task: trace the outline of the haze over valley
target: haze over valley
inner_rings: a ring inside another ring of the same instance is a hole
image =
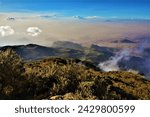
[[[111,43],[114,41],[120,41],[126,39],[128,39],[132,41],[139,42],[144,41],[141,39],[147,39],[147,41],[150,36],[149,31],[150,20],[124,20],[110,19],[108,22],[107,19],[106,19],[101,18],[97,19],[78,19],[70,17],[57,19],[49,18],[45,18],[41,17],[41,14],[35,14],[37,13],[29,14],[10,13],[4,14],[0,14],[1,18],[0,19],[0,46],[11,45],[23,45],[32,43],[37,44],[39,44],[45,46],[51,46],[54,41],[72,41],[78,43],[84,44],[86,46],[93,44],[98,44],[102,46],[124,47],[125,46],[129,43],[125,44],[121,45],[116,43]],[[129,44],[129,45],[135,45],[133,44]]]

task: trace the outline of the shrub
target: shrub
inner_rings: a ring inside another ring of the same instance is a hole
[[[109,95],[110,88],[112,84],[112,82],[110,80],[105,78],[97,77],[94,82],[94,86],[95,94],[99,99],[110,99],[110,93]]]
[[[21,76],[21,72],[25,69],[23,69],[23,63],[21,59],[15,52],[10,49],[8,49],[4,51],[0,51],[0,75],[1,89],[1,93],[9,99],[10,97],[12,100],[13,96],[15,98],[18,92],[19,94],[22,90],[23,89],[21,85],[24,81],[22,80],[24,79],[22,75]]]
[[[81,66],[77,65],[76,65],[72,63],[69,65],[70,64],[64,65],[59,67],[59,71],[58,71],[56,76],[55,77],[56,82],[54,83],[51,93],[56,95],[57,94],[61,95],[67,93],[71,92],[75,92],[75,90],[76,90],[79,83],[79,82],[78,78],[81,73],[80,74],[79,67]]]
[[[94,82],[86,81],[85,82],[81,82],[78,87],[77,94],[81,99],[94,99],[97,97],[95,96],[94,95]]]

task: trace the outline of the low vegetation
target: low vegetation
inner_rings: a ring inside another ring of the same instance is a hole
[[[55,58],[53,57],[45,59],[33,61],[29,61],[25,62],[21,60],[21,59],[16,53],[9,49],[0,52],[0,99],[49,99],[53,100],[55,99],[74,100],[78,99],[81,100],[86,99],[90,100],[101,99],[105,100],[110,99],[150,99],[150,81],[146,80],[143,76],[129,72],[124,71],[108,72],[103,72],[94,69],[94,67],[91,67],[81,61],[77,59],[65,58]]]

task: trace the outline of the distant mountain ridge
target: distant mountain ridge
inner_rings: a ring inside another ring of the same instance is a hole
[[[88,48],[76,43],[65,41],[66,42],[62,42],[58,41],[60,42],[55,42],[53,46],[51,47],[47,47],[34,44],[23,45],[13,46],[5,46],[0,48],[0,50],[4,50],[11,49],[17,53],[23,60],[27,61],[31,60],[31,61],[45,58],[54,57],[58,57],[71,58],[78,59],[82,61],[86,61],[93,64],[94,66],[98,66],[99,63],[112,59],[110,58],[116,55],[114,54],[119,51],[118,49],[105,47],[101,47],[97,45],[94,44],[90,47]],[[118,65],[121,71],[122,70],[134,70],[138,71],[142,74],[150,74],[149,71],[149,67],[148,63],[149,63],[147,58],[149,58],[150,53],[149,49],[145,49],[143,52],[143,56],[140,57],[131,55],[128,57],[131,59],[126,59],[118,61]]]
[[[113,49],[109,48],[100,47],[96,45],[91,45],[91,47],[89,48],[84,47],[81,45],[76,43],[65,41],[66,42],[57,41],[59,42],[55,42],[51,47],[47,47],[34,44],[23,45],[11,46],[5,46],[0,48],[0,50],[12,49],[13,50],[22,58],[25,60],[32,60],[41,59],[47,57],[53,56],[58,57],[62,57],[75,58],[88,60],[93,62],[97,64],[98,64],[99,61],[103,61],[107,59],[111,56],[113,56]]]
[[[137,43],[128,39],[124,39],[122,40],[117,40],[112,42],[115,43],[129,43],[127,44],[132,43]]]
[[[77,49],[77,50],[82,49],[80,50],[84,49],[82,45],[80,44],[68,41],[57,41],[53,43],[52,47],[57,48],[64,48]]]
[[[34,44],[28,44],[30,45],[25,45],[11,46],[6,46],[1,48],[0,50],[12,49],[13,50],[22,58],[25,60],[30,60],[31,58],[31,60],[43,58],[49,56],[54,56],[56,52],[56,50],[52,48],[42,46]]]

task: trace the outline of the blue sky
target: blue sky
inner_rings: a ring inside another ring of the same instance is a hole
[[[124,18],[126,19],[131,18],[150,19],[150,0],[0,0],[0,11],[3,12],[47,12],[51,12],[60,14],[66,16],[83,16],[81,17],[90,16],[98,16],[108,18],[114,18],[112,17],[120,18]]]

